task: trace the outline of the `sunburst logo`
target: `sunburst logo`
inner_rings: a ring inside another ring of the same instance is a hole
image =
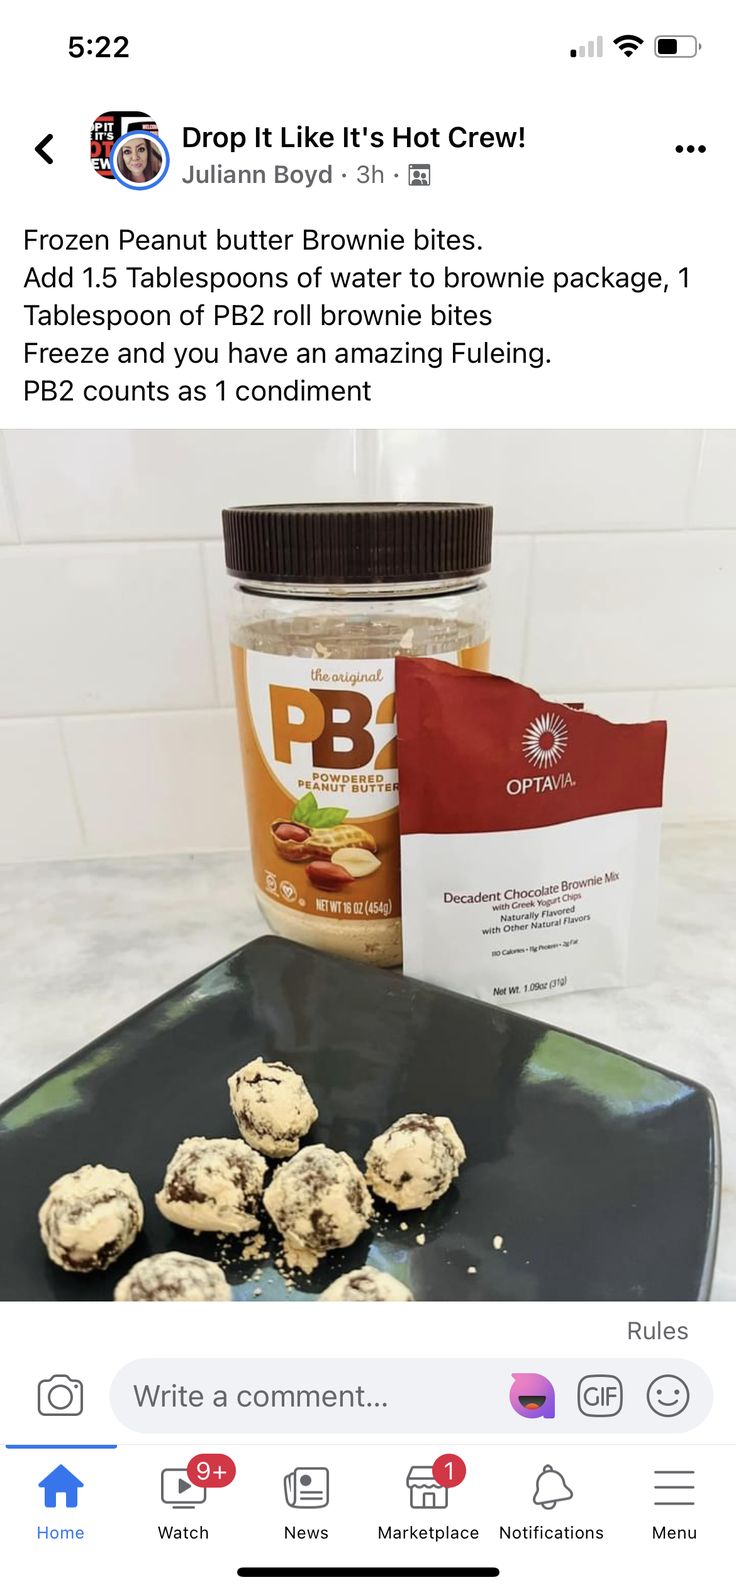
[[[568,733],[565,721],[557,714],[548,712],[538,716],[525,731],[522,738],[522,747],[525,758],[535,767],[545,769],[552,766],[561,760],[567,748]]]

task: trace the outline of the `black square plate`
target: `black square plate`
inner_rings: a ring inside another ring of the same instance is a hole
[[[713,1269],[719,1194],[718,1132],[714,1101],[701,1086],[522,1015],[265,936],[239,950],[139,1012],[14,1097],[0,1111],[0,1172],[4,1195],[0,1296],[6,1299],[109,1299],[121,1274],[148,1252],[174,1248],[223,1259],[223,1240],[173,1227],[158,1214],[152,1198],[175,1146],[187,1135],[236,1136],[225,1082],[230,1073],[256,1055],[286,1060],[303,1074],[321,1113],[309,1138],[349,1152],[360,1165],[371,1139],[402,1113],[417,1111],[450,1115],[466,1144],[468,1160],[452,1190],[428,1212],[399,1214],[381,1205],[377,1223],[350,1250],[331,1255],[313,1274],[289,1287],[272,1262],[279,1248],[271,1230],[271,1261],[258,1266],[236,1258],[243,1244],[228,1240],[223,1262],[238,1299],[315,1299],[336,1275],[368,1261],[404,1279],[419,1300],[684,1301],[708,1297]],[[88,1161],[130,1171],[146,1205],[146,1228],[134,1247],[110,1271],[80,1279],[48,1263],[38,1235],[37,1211],[53,1178]]]

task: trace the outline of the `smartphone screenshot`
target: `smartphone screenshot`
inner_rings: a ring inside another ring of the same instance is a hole
[[[711,0],[665,7],[422,0],[123,10],[45,0],[7,19],[3,37],[4,218],[0,281],[0,1473],[8,1583],[35,1589],[297,1587],[300,1582],[491,1583],[519,1592],[723,1583],[736,1464],[730,1389],[736,1306],[734,883],[736,876],[736,330],[732,291],[735,20]]]

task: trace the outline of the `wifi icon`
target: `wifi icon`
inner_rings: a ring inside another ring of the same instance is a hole
[[[643,43],[643,39],[633,34],[623,34],[614,39],[613,43],[622,53],[629,57],[636,52]]]

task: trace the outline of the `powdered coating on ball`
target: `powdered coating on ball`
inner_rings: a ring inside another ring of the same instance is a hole
[[[161,1214],[172,1222],[193,1230],[240,1234],[256,1230],[259,1225],[259,1211],[267,1165],[263,1157],[239,1139],[194,1137],[183,1140],[167,1166],[162,1189],[155,1196],[156,1204]]]
[[[445,1117],[417,1113],[401,1117],[373,1141],[366,1155],[366,1178],[372,1190],[401,1210],[425,1209],[446,1192],[466,1157],[465,1149],[451,1121]]]
[[[351,1245],[367,1226],[374,1207],[365,1179],[347,1152],[337,1152],[323,1145],[306,1146],[276,1171],[264,1198],[264,1206],[284,1239],[284,1254],[287,1264],[310,1273],[327,1252]]]
[[[280,1159],[291,1157],[298,1151],[300,1141],[309,1131],[318,1116],[318,1111],[303,1079],[293,1068],[282,1062],[266,1062],[259,1056],[228,1078],[231,1107],[239,1130],[247,1144],[266,1155]]]
[[[321,1301],[348,1302],[410,1302],[414,1300],[414,1296],[406,1286],[388,1273],[379,1271],[370,1265],[347,1273],[336,1279],[321,1295]]]
[[[114,1299],[119,1302],[143,1302],[176,1301],[202,1302],[229,1301],[232,1297],[225,1275],[220,1266],[197,1256],[172,1251],[146,1257],[135,1265],[118,1284],[114,1292]]]
[[[67,1272],[84,1273],[107,1269],[135,1240],[143,1225],[144,1209],[136,1186],[129,1174],[101,1165],[87,1164],[58,1178],[52,1185],[39,1213],[41,1236],[51,1260]]]

